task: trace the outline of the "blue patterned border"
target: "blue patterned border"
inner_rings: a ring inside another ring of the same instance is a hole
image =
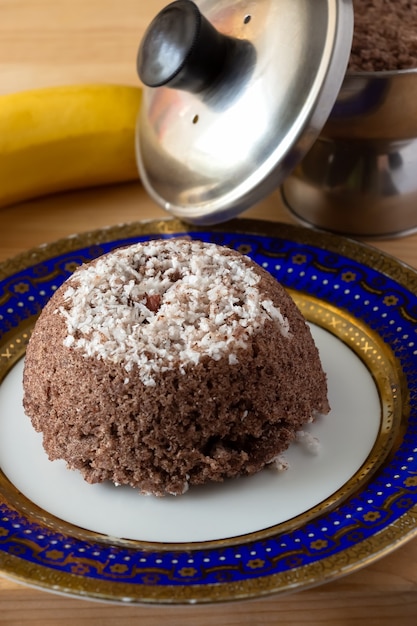
[[[143,589],[173,588],[199,589],[212,585],[247,582],[252,580],[265,581],[265,589],[274,588],[275,583],[270,582],[276,575],[295,571],[338,555],[374,537],[378,533],[389,528],[417,505],[417,295],[386,272],[338,252],[303,240],[303,229],[294,230],[295,238],[236,233],[218,230],[185,232],[186,235],[232,247],[246,253],[269,271],[286,287],[307,293],[350,313],[370,326],[391,348],[400,363],[407,382],[410,410],[407,430],[393,457],[360,492],[349,498],[335,510],[289,532],[260,541],[244,542],[240,545],[191,550],[132,547],[78,539],[68,534],[59,534],[45,524],[36,523],[10,506],[6,501],[0,502],[0,554],[15,556],[22,562],[89,580],[105,581],[115,585],[114,596],[118,597],[117,584],[138,585],[138,598],[147,597]],[[151,238],[147,235],[118,239],[60,254],[6,277],[0,284],[0,342],[39,312],[60,284],[74,271],[75,267],[117,247]],[[152,237],[179,235],[158,233]],[[360,558],[366,561],[366,551]]]

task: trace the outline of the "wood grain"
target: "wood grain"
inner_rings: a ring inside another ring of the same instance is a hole
[[[167,3],[162,0],[90,0],[86,2],[82,0],[0,0],[0,78],[0,94],[45,86],[87,82],[98,82],[132,84],[138,84],[135,65],[138,46],[143,33],[153,16]]]
[[[0,578],[0,626],[131,626],[139,624],[154,626],[165,624],[169,626],[269,626],[280,624],[299,626],[389,626],[414,626],[417,622],[417,538],[367,567],[331,583],[293,595],[267,598],[250,602],[215,606],[166,608],[156,607],[124,607],[64,597],[26,587],[16,582]],[[28,0],[0,0],[0,94],[44,86],[85,82],[107,82],[137,84],[135,69],[136,52],[142,33],[153,15],[165,4],[163,0]],[[151,201],[139,183],[58,195],[0,209],[0,261],[29,248],[75,233],[133,220],[167,217],[165,213]],[[417,235],[399,239],[371,242],[377,247],[417,268]],[[245,215],[277,221],[292,221],[291,217],[282,205],[279,193],[275,192]]]

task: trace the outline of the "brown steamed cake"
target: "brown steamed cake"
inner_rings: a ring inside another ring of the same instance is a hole
[[[89,483],[108,481],[137,488],[143,493],[159,495],[184,493],[189,486],[254,473],[273,461],[287,448],[303,425],[329,410],[326,378],[309,328],[290,296],[270,274],[240,253],[217,245],[182,239],[144,242],[117,250],[79,268],[56,292],[40,315],[27,350],[24,372],[24,407],[36,430],[43,433],[43,445],[50,459],[65,459],[69,468],[79,470]]]

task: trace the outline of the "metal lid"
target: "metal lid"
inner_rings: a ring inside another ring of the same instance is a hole
[[[279,185],[306,153],[320,132],[332,109],[345,74],[350,52],[353,29],[353,12],[350,0],[201,0],[197,6],[189,0],[178,0],[162,10],[149,26],[138,52],[138,73],[145,86],[136,142],[139,171],[144,186],[155,201],[174,215],[195,224],[213,224],[229,219],[258,202]]]

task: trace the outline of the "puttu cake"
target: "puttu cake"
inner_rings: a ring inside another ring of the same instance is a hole
[[[43,435],[43,447],[51,460],[62,459],[90,483],[108,482],[134,487],[139,493],[159,496],[184,494],[189,487],[256,473],[279,458],[306,423],[329,411],[326,375],[308,325],[287,291],[271,274],[244,255],[226,247],[185,238],[161,238],[120,248],[79,267],[52,296],[37,320],[27,350],[24,368],[24,408],[35,429]]]

